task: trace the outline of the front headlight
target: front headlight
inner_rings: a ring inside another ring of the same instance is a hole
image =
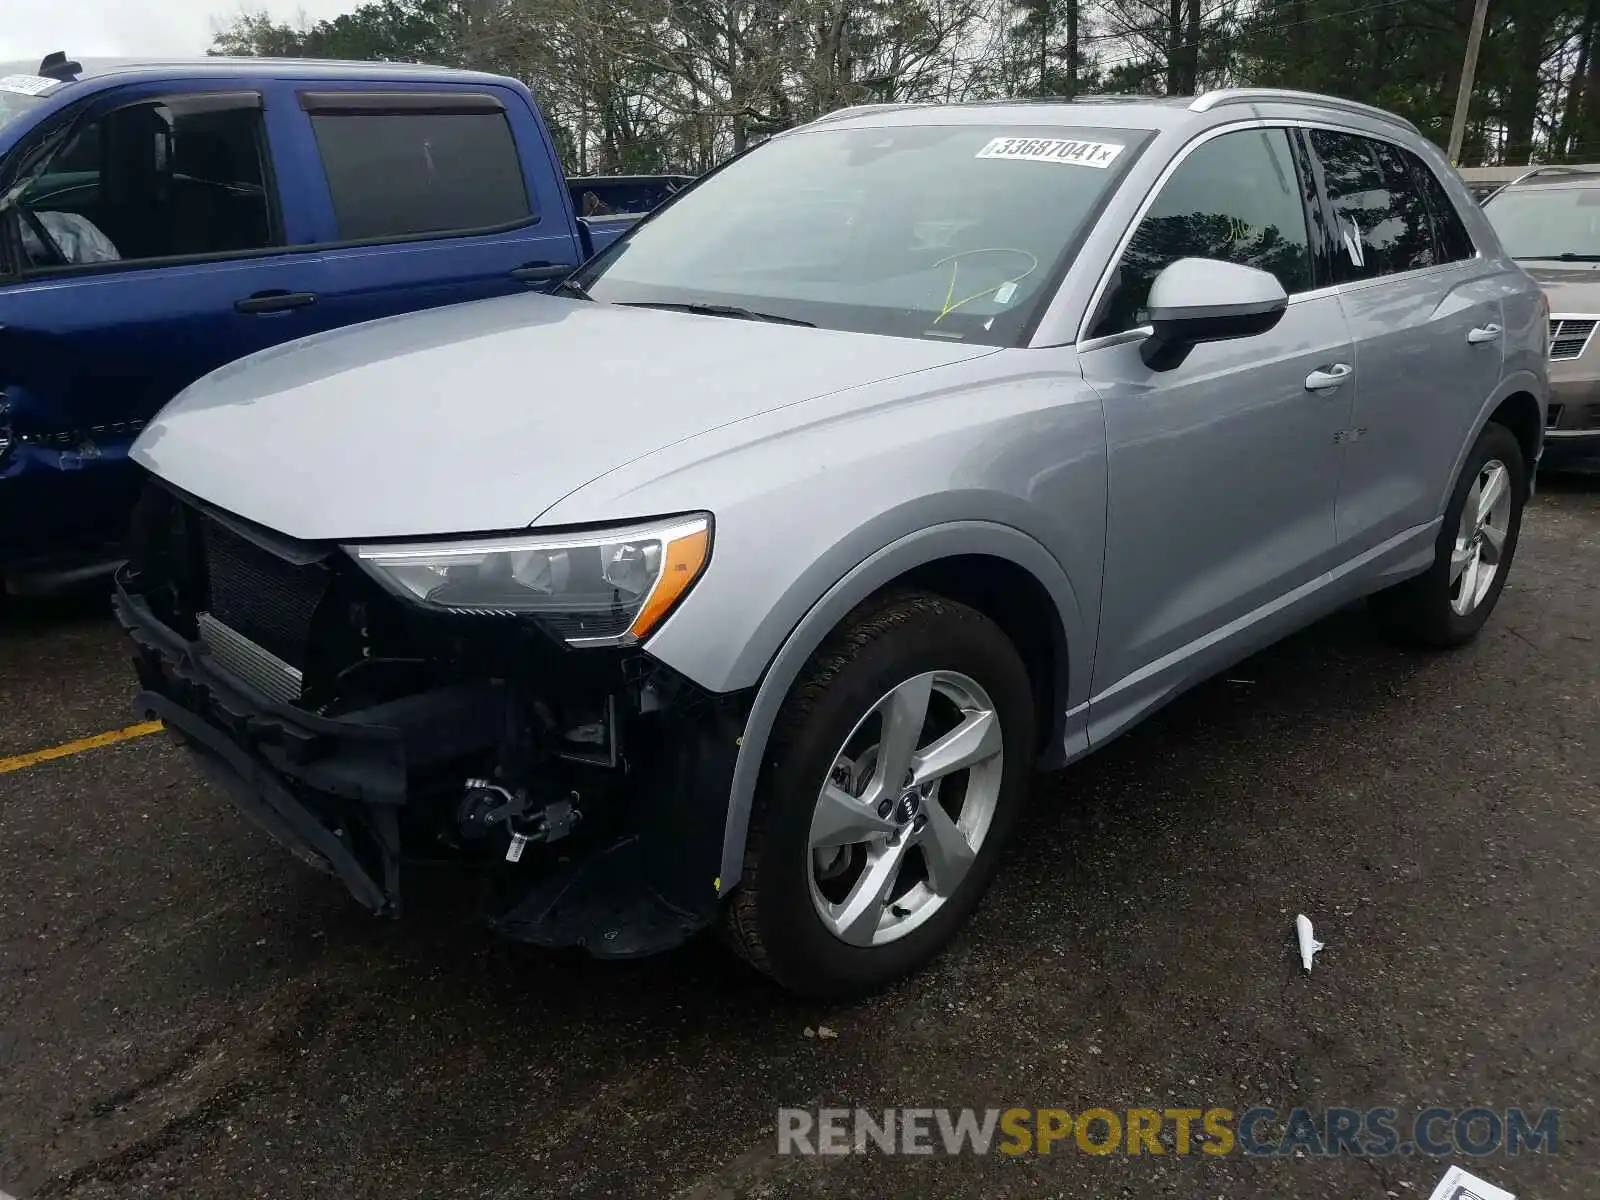
[[[625,644],[648,637],[700,576],[710,557],[711,521],[708,513],[663,521],[589,532],[390,545],[357,545],[346,548],[367,571],[396,594],[435,610],[462,613],[531,616],[571,645]]]

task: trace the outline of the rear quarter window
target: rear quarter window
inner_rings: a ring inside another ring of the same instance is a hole
[[[1406,151],[1398,151],[1406,156],[1427,202],[1432,218],[1441,262],[1457,262],[1472,258],[1476,253],[1476,249],[1454,203],[1434,172],[1421,158]]]
[[[455,233],[511,225],[533,216],[517,149],[506,117],[500,112],[361,112],[311,113],[310,119],[329,186],[341,241]]]

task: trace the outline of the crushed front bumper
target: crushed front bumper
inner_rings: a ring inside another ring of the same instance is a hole
[[[188,744],[209,776],[245,814],[307,863],[340,878],[359,902],[377,912],[396,909],[399,903],[397,813],[407,802],[411,770],[485,749],[504,719],[504,692],[492,684],[441,688],[331,720],[280,704],[214,666],[201,643],[188,641],[160,622],[142,598],[126,589],[119,571],[113,603],[117,616],[136,647],[135,664],[141,687],[135,707],[162,722]],[[366,809],[383,850],[379,863],[362,862],[348,837],[338,832],[336,807],[342,799]],[[319,812],[313,796],[325,798],[327,811]]]
[[[488,681],[439,687],[369,708],[330,718],[274,701],[214,662],[203,643],[188,640],[160,620],[141,596],[126,585],[126,569],[117,574],[113,608],[135,647],[139,711],[162,721],[192,752],[207,775],[244,814],[304,862],[341,880],[357,902],[378,914],[399,915],[404,819],[416,810],[418,777],[464,779],[464,764],[492,755],[503,736],[511,709],[506,685]],[[550,871],[519,876],[511,902],[486,901],[484,917],[491,928],[506,937],[550,947],[581,947],[598,957],[637,957],[673,947],[715,920],[722,893],[715,873],[738,727],[701,718],[695,734],[672,738],[673,752],[659,775],[663,792],[643,798],[639,817],[590,841],[563,841]],[[492,855],[484,870],[505,870],[505,864]]]

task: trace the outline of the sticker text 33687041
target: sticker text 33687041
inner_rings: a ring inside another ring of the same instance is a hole
[[[1051,162],[1104,169],[1112,164],[1124,148],[1121,144],[1063,139],[1016,137],[998,137],[989,141],[977,154],[976,158]]]

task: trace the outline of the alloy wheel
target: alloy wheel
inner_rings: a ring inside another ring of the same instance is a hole
[[[832,934],[848,944],[869,948],[902,938],[926,922],[957,892],[970,871],[993,822],[1003,777],[1003,740],[999,715],[985,690],[970,677],[950,670],[915,675],[889,691],[859,720],[836,754],[813,811],[809,843],[811,896],[818,915]]]
[[[1510,472],[1500,459],[1490,459],[1483,464],[1465,500],[1451,555],[1450,566],[1451,608],[1457,616],[1465,616],[1477,609],[1489,592],[1500,570],[1510,526],[1512,501]]]

